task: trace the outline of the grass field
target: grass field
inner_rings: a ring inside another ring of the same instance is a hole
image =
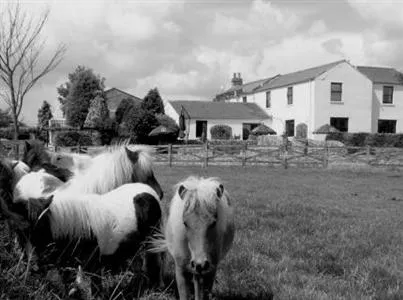
[[[173,185],[191,174],[220,177],[225,187],[230,193],[236,206],[236,220],[237,232],[234,246],[220,267],[214,291],[218,299],[268,299],[272,296],[276,299],[403,299],[403,174],[396,171],[385,172],[300,169],[278,169],[259,167],[211,167],[204,169],[197,167],[174,167],[156,166],[156,175],[165,191],[164,204],[166,208],[173,193]],[[14,264],[19,259],[11,258],[13,254],[0,250],[2,299],[12,292]],[[166,284],[170,286],[165,293],[145,295],[142,299],[175,299],[172,281],[173,274],[170,266],[167,273]],[[43,299],[43,294],[31,292],[47,284],[42,281],[32,281],[28,279],[27,298]],[[7,236],[3,234],[0,243],[5,244]],[[46,297],[52,298],[49,292]]]

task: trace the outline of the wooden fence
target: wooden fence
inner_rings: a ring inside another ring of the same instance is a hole
[[[158,164],[165,164],[171,167],[175,165],[198,165],[205,167],[216,165],[237,165],[241,166],[262,165],[287,168],[292,167],[312,167],[319,168],[351,166],[358,167],[362,166],[383,167],[403,167],[403,148],[348,147],[323,147],[303,145],[260,146],[244,144],[234,145],[219,145],[206,143],[202,145],[167,145],[155,146],[155,162]],[[23,143],[19,142],[0,143],[0,153],[5,156],[15,159],[20,159],[23,151]],[[105,147],[93,147],[78,146],[74,147],[58,147],[49,150],[55,151],[95,154],[101,152]]]

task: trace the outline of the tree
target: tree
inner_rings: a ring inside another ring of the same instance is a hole
[[[51,113],[51,108],[50,104],[46,101],[43,101],[43,103],[41,107],[38,111],[38,125],[41,129],[44,128],[48,127],[49,121],[49,120],[53,118],[52,111]]]
[[[109,118],[109,110],[105,99],[101,96],[96,96],[91,102],[90,106],[84,125],[85,127],[94,128],[98,128],[98,129],[102,128]]]
[[[119,104],[116,110],[115,115],[115,120],[117,124],[120,124],[122,121],[126,112],[131,109],[134,105],[134,100],[131,98],[124,98]]]
[[[121,124],[121,133],[123,130],[123,134],[130,136],[133,142],[140,143],[147,143],[149,139],[148,135],[151,131],[159,125],[158,121],[153,113],[142,108],[140,104],[135,104],[125,115],[123,120]]]
[[[2,128],[9,127],[13,122],[13,120],[8,110],[1,110],[0,108],[0,128]]]
[[[65,115],[67,121],[69,125],[82,128],[86,119],[92,98],[93,99],[98,96],[103,96],[104,90],[104,79],[94,73],[92,69],[82,66],[78,66],[73,73],[68,74],[69,81],[57,89],[59,95],[58,99],[61,104],[61,108]]]
[[[154,88],[149,91],[142,102],[142,108],[154,114],[164,114],[164,106],[161,97],[157,88]]]
[[[45,61],[40,57],[45,48],[45,40],[41,35],[51,10],[47,9],[41,14],[38,19],[28,16],[26,12],[22,11],[19,3],[15,4],[8,2],[3,9],[0,9],[0,80],[4,85],[5,89],[1,94],[3,100],[9,106],[14,128],[13,138],[18,139],[19,129],[19,119],[20,115],[26,95],[35,85],[39,80],[57,67],[62,60],[66,51],[66,46],[60,43],[50,57],[44,64],[39,63]]]

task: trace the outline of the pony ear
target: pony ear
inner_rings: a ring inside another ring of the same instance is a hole
[[[127,155],[129,158],[133,163],[137,163],[138,157],[139,157],[138,152],[129,150],[125,145],[125,150],[127,154]]]
[[[183,185],[180,185],[178,189],[178,193],[182,200],[183,200],[185,194],[187,190]]]
[[[224,188],[222,184],[220,184],[219,187],[218,186],[216,193],[217,191],[217,197],[220,198],[222,197],[224,190]]]
[[[49,197],[45,198],[43,198],[43,208],[46,209],[49,207],[53,200],[54,196],[55,195],[50,195]]]
[[[19,161],[15,161],[17,162],[13,163],[11,167],[12,167],[13,170],[19,163]]]

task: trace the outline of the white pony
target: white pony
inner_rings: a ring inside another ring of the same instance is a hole
[[[233,208],[230,203],[228,194],[221,183],[216,178],[204,178],[190,177],[182,182],[178,183],[176,192],[170,204],[169,215],[165,224],[164,239],[157,239],[152,242],[156,247],[152,250],[157,252],[166,249],[172,256],[175,262],[176,279],[180,300],[190,299],[190,294],[193,278],[193,283],[196,300],[200,300],[208,296],[211,292],[217,269],[218,264],[224,257],[232,245],[235,233],[233,215]]]
[[[105,268],[119,272],[126,269],[128,260],[133,258],[142,244],[160,226],[161,218],[160,196],[149,186],[141,183],[132,183],[123,185],[104,195],[92,194],[76,194],[68,192],[60,192],[45,198],[31,199],[24,199],[22,193],[13,205],[13,212],[20,214],[31,224],[28,229],[22,228],[27,243],[31,243],[38,257],[38,265],[49,263],[55,264],[61,267],[79,263],[88,271],[97,273]],[[154,284],[160,284],[161,278],[160,256],[154,253],[146,252],[144,264],[148,277]]]
[[[104,194],[126,183],[139,182],[147,184],[153,188],[162,199],[163,192],[161,187],[154,175],[152,167],[152,154],[153,149],[151,147],[135,145],[135,146],[118,145],[109,147],[103,152],[87,161],[86,167],[75,173],[65,184],[57,186],[56,192],[82,193],[86,194],[91,193]],[[34,186],[39,182],[48,183],[46,172],[32,172],[31,177],[21,182],[16,189],[16,193],[23,193],[28,200],[28,194],[41,188],[46,189],[41,186]],[[32,198],[38,198],[39,194],[32,194]],[[35,180],[33,176],[39,176]]]
[[[23,176],[29,173],[30,171],[30,169],[28,165],[21,161],[17,160],[11,160],[14,176],[14,184],[16,184],[21,178]]]
[[[85,154],[72,153],[64,152],[60,152],[54,153],[49,151],[50,160],[51,164],[52,164],[60,168],[68,169],[74,174],[79,174],[83,170],[87,168],[91,163],[93,157],[91,155]]]

